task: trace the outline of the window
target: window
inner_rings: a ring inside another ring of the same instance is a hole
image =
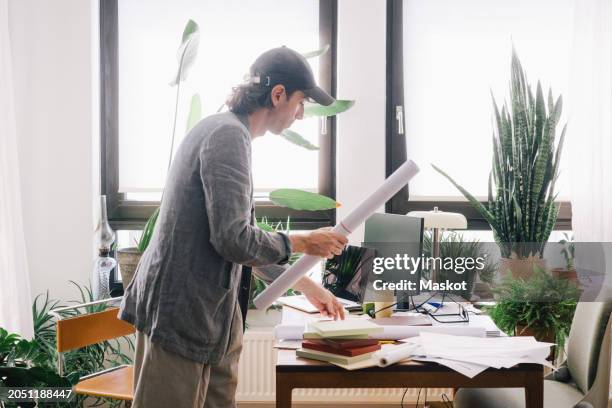
[[[573,0],[544,0],[536,2],[525,0],[508,0],[492,2],[485,0],[390,0],[389,6],[391,53],[390,84],[392,105],[388,107],[388,150],[388,167],[394,169],[401,163],[397,150],[418,162],[421,172],[410,182],[410,202],[396,197],[391,205],[391,211],[400,212],[416,209],[425,210],[437,205],[442,209],[462,212],[468,216],[471,228],[483,228],[487,225],[449,182],[432,169],[430,162],[442,168],[470,192],[479,198],[486,199],[488,175],[491,167],[492,109],[491,92],[500,107],[508,97],[511,51],[514,46],[527,73],[529,82],[534,88],[539,78],[546,94],[551,86],[555,98],[561,93],[565,98],[561,124],[567,121],[570,61],[573,27]],[[557,227],[570,228],[571,218],[568,197],[568,179],[562,162],[558,188],[561,211]],[[397,134],[398,108],[405,134]]]
[[[309,60],[314,72],[319,74],[318,83],[333,95],[335,91],[335,46],[336,1],[303,0],[288,2],[273,0],[246,2],[238,0],[211,1],[183,0],[174,2],[143,0],[101,1],[102,145],[102,184],[109,201],[109,217],[115,229],[139,229],[158,204],[165,181],[173,124],[176,88],[168,85],[177,68],[176,53],[184,26],[189,19],[196,21],[201,29],[198,57],[186,80],[181,85],[174,152],[182,140],[191,97],[196,93],[201,96],[203,117],[218,111],[233,87],[241,82],[250,65],[261,52],[283,44],[302,52],[317,50],[328,43],[332,48],[323,56]],[[290,215],[296,228],[314,228],[335,223],[335,211],[301,212],[276,207],[267,200],[267,192],[277,188],[299,188],[335,197],[335,120],[327,117],[325,127],[316,118],[298,121],[291,127],[321,149],[317,151],[305,150],[277,136],[268,136],[256,139],[253,144],[253,174],[258,217],[265,216],[272,220],[284,220]]]

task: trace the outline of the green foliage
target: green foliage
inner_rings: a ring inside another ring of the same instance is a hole
[[[520,325],[533,330],[536,334],[545,333],[552,330],[555,334],[558,351],[563,349],[571,324],[577,303],[580,297],[580,291],[574,284],[567,280],[553,277],[540,268],[536,267],[532,276],[527,280],[510,276],[504,281],[502,285],[494,290],[498,298],[496,305],[489,309],[489,313],[498,327],[510,335],[514,335],[516,326]]]
[[[566,267],[568,271],[574,270],[574,264],[575,244],[573,241],[573,237],[566,233],[564,233],[564,238],[558,242],[564,246],[561,252],[564,257],[566,261]]]
[[[138,242],[137,248],[141,252],[145,251],[149,244],[155,228],[156,222],[158,218],[160,210],[160,207],[157,207],[156,209],[147,221],[144,228],[141,236]]]
[[[336,296],[358,302],[360,302],[364,299],[360,299],[355,295],[345,289],[350,284],[361,265],[365,260],[362,259],[367,248],[363,248],[349,245],[344,250],[341,255],[336,256],[326,261],[325,267],[322,278],[323,286]]]
[[[199,27],[197,23],[190,19],[185,26],[177,54],[177,58],[179,63],[177,73],[170,85],[177,86],[172,133],[168,163],[168,171],[172,162],[180,96],[180,83],[186,79],[188,71],[195,62],[199,46]],[[148,219],[140,239],[137,244],[137,247],[140,252],[144,252],[149,244],[155,228],[159,213],[159,206]],[[192,97],[187,122],[187,133],[201,118],[201,100],[200,95],[196,93]]]
[[[201,120],[202,116],[201,98],[199,94],[195,93],[192,97],[190,105],[190,108],[187,121],[186,130],[186,134]]]
[[[270,223],[266,217],[256,221],[257,227],[267,232],[280,232],[289,233],[290,229],[290,218],[288,218],[284,226],[282,222]],[[252,275],[248,309],[257,309],[253,303],[253,300],[262,292],[267,288],[267,284],[256,276]],[[297,261],[302,254],[298,253],[293,253],[290,258],[288,263],[291,265]],[[291,296],[297,294],[293,289],[289,289],[285,294],[285,296]],[[274,306],[269,307],[274,309]]]
[[[64,371],[66,375],[62,377],[56,373],[57,359],[55,322],[49,311],[67,305],[50,299],[48,294],[36,296],[32,306],[34,331],[34,339],[29,341],[0,328],[0,385],[8,386],[69,387],[77,382],[80,377],[114,366],[131,363],[131,359],[125,352],[118,338],[64,353]],[[64,318],[75,316],[83,312],[92,313],[105,310],[107,305],[99,304],[76,310],[71,310],[60,313]],[[79,291],[80,299],[67,303],[74,304],[94,301],[90,288],[71,281]],[[119,401],[108,401],[104,399],[94,399],[92,407],[107,404],[112,407],[121,405]],[[85,397],[78,396],[69,406],[80,406]],[[134,345],[131,338],[125,337],[125,342],[129,350],[134,351]],[[54,408],[68,405],[54,403]]]
[[[197,23],[192,20],[189,20],[186,25],[181,39],[181,43],[177,51],[178,68],[176,74],[170,84],[171,86],[178,85],[180,82],[185,80],[188,72],[195,62],[197,56],[199,45],[199,27]]]
[[[558,210],[554,202],[556,197],[555,185],[559,172],[559,163],[566,130],[564,125],[558,142],[555,147],[557,125],[560,118],[562,107],[562,96],[553,103],[552,90],[548,94],[548,104],[545,103],[542,88],[538,80],[535,97],[516,53],[513,49],[511,68],[510,105],[505,102],[500,112],[493,97],[494,114],[493,151],[492,169],[489,179],[488,203],[483,204],[438,167],[432,166],[456,187],[491,226],[496,240],[504,257],[509,258],[515,255],[523,259],[531,255],[541,256],[557,218]]]
[[[318,57],[323,55],[328,52],[330,48],[330,44],[326,44],[325,46],[319,49],[314,51],[308,52],[302,54],[306,59]]]
[[[479,240],[469,240],[464,238],[463,234],[451,231],[440,234],[440,258],[444,259],[449,258],[453,259],[466,258],[475,259],[479,257],[484,257],[485,253]],[[466,281],[468,290],[458,293],[466,299],[470,299],[474,281],[477,273],[482,282],[492,283],[496,269],[495,265],[485,261],[485,267],[480,270],[474,269],[470,271],[466,271],[462,274],[458,274],[452,269],[448,270],[444,268],[444,262],[438,273],[438,280],[443,281],[447,279],[452,282],[459,282]],[[423,255],[426,257],[433,257],[432,234],[428,232],[424,234],[423,247]],[[425,275],[431,276],[431,270],[423,270]],[[457,264],[453,261],[453,265]]]
[[[281,132],[280,136],[286,140],[296,145],[304,148],[308,150],[319,150],[319,147],[314,145],[298,133],[290,129],[286,129]]]
[[[350,109],[355,104],[355,100],[337,100],[330,105],[326,106],[318,104],[309,104],[305,107],[304,112],[304,118],[313,117],[325,117],[334,116],[346,111]]]
[[[340,206],[334,199],[315,193],[294,189],[278,189],[271,192],[269,196],[272,202],[277,205],[290,208],[296,210],[316,211],[334,209]]]

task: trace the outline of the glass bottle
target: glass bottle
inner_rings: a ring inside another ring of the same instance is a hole
[[[101,202],[101,215],[100,222],[96,231],[96,235],[98,250],[98,256],[94,263],[92,275],[92,294],[95,301],[110,296],[110,276],[111,272],[117,265],[116,260],[110,256],[112,245],[115,240],[115,235],[109,224],[107,215],[106,196],[102,195],[100,198]]]

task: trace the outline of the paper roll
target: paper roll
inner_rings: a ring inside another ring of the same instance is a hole
[[[400,345],[389,348],[384,349],[377,352],[373,356],[379,367],[386,367],[393,364],[406,359],[412,356],[419,346],[415,344],[408,344],[404,345]]]
[[[417,174],[419,170],[417,165],[411,160],[408,160],[384,181],[381,186],[377,189],[331,230],[346,236],[350,234],[372,214],[390,199]],[[320,257],[305,255],[278,277],[258,296],[254,299],[253,303],[257,309],[266,309],[277,299],[285,294],[294,284],[320,261]]]

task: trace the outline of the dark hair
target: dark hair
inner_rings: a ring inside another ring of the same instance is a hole
[[[273,86],[265,87],[255,83],[245,83],[232,88],[232,92],[226,101],[226,104],[230,111],[239,114],[250,114],[261,108],[272,108],[271,93]],[[285,89],[288,98],[299,89],[284,85]]]

